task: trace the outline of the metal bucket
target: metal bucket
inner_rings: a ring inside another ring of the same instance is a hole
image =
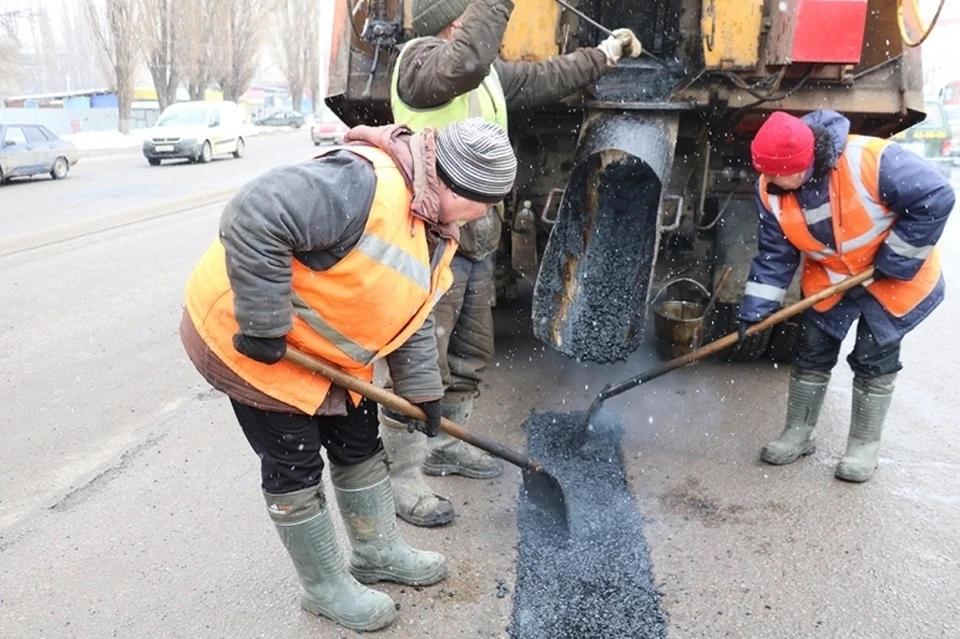
[[[691,353],[701,346],[705,331],[705,308],[710,294],[702,284],[690,278],[677,278],[665,284],[653,299],[653,307],[655,318],[655,332],[657,353],[663,359],[670,360]],[[660,296],[672,286],[680,282],[688,282],[694,284],[704,296],[703,304],[676,299],[659,302]]]

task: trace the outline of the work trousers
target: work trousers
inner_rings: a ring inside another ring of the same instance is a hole
[[[314,416],[260,410],[231,400],[234,411],[246,438],[261,460],[262,489],[270,494],[283,494],[319,485],[324,464],[321,454],[321,447],[325,448],[330,462],[337,465],[354,465],[367,460],[382,449],[378,431],[377,405],[369,400],[363,400],[356,408],[347,400],[347,416]]]
[[[867,322],[862,316],[858,320],[855,346],[846,360],[856,376],[867,379],[898,372],[902,367],[899,357],[901,340],[884,346],[878,344]],[[799,338],[797,343],[794,364],[798,369],[822,372],[830,372],[837,363],[842,342],[821,330],[807,314],[803,314]]]
[[[494,260],[492,256],[475,262],[457,254],[450,265],[455,280],[450,289],[440,300],[434,310],[439,365],[445,392],[444,400],[448,403],[456,403],[476,396],[486,368],[492,361],[494,354],[494,334],[492,306],[495,295]]]

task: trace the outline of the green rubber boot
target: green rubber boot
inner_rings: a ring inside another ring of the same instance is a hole
[[[406,424],[384,413],[381,408],[379,417],[381,438],[389,461],[389,473],[392,487],[396,514],[409,523],[423,527],[433,527],[445,525],[454,519],[455,513],[453,505],[445,498],[434,493],[425,481],[421,466],[427,454],[426,435],[418,431],[408,433]]]
[[[846,481],[861,483],[869,480],[878,465],[881,436],[885,420],[891,401],[897,373],[869,378],[854,377],[851,422],[846,452],[835,470],[836,477]]]
[[[411,549],[399,535],[394,509],[394,499],[387,471],[386,455],[381,450],[370,459],[355,465],[331,465],[331,475],[338,503],[353,549],[349,564],[350,573],[361,583],[370,584],[380,581],[388,581],[409,585],[431,585],[444,579],[446,572],[445,558],[439,553]]]
[[[489,479],[499,476],[503,471],[502,463],[495,457],[445,433],[441,432],[438,436],[427,440],[428,454],[422,465],[423,473],[434,476],[457,475],[473,479]],[[473,409],[473,398],[454,403],[441,403],[441,409],[444,417],[462,426],[466,426]]]
[[[802,370],[794,368],[790,375],[786,425],[780,437],[764,446],[761,452],[761,459],[770,464],[783,465],[792,463],[800,457],[812,454],[816,448],[816,442],[813,436],[830,377],[830,373]]]
[[[393,600],[387,595],[363,586],[347,571],[329,511],[325,506],[322,484],[291,493],[283,494],[264,493],[269,513],[298,573],[302,607],[312,613],[326,617],[350,629],[360,631],[373,631],[387,626],[393,621],[396,609]]]

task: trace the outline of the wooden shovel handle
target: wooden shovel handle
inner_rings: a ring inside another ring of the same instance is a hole
[[[320,359],[302,352],[288,345],[284,359],[333,381],[337,385],[361,395],[383,406],[416,420],[427,421],[427,415],[417,406],[397,395],[375,385],[359,379]],[[541,464],[534,459],[507,447],[496,441],[471,431],[448,419],[442,417],[440,426],[442,431],[519,467],[537,472],[544,472]]]

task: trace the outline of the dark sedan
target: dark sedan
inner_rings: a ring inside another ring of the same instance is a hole
[[[60,138],[42,125],[26,124],[0,124],[0,184],[14,177],[26,177],[39,174],[48,174],[55,179],[61,179],[67,176],[70,167],[77,163],[79,155],[75,145]]]
[[[292,111],[280,111],[254,121],[254,124],[258,126],[269,126],[288,127],[298,129],[303,126],[305,121],[302,114]]]

